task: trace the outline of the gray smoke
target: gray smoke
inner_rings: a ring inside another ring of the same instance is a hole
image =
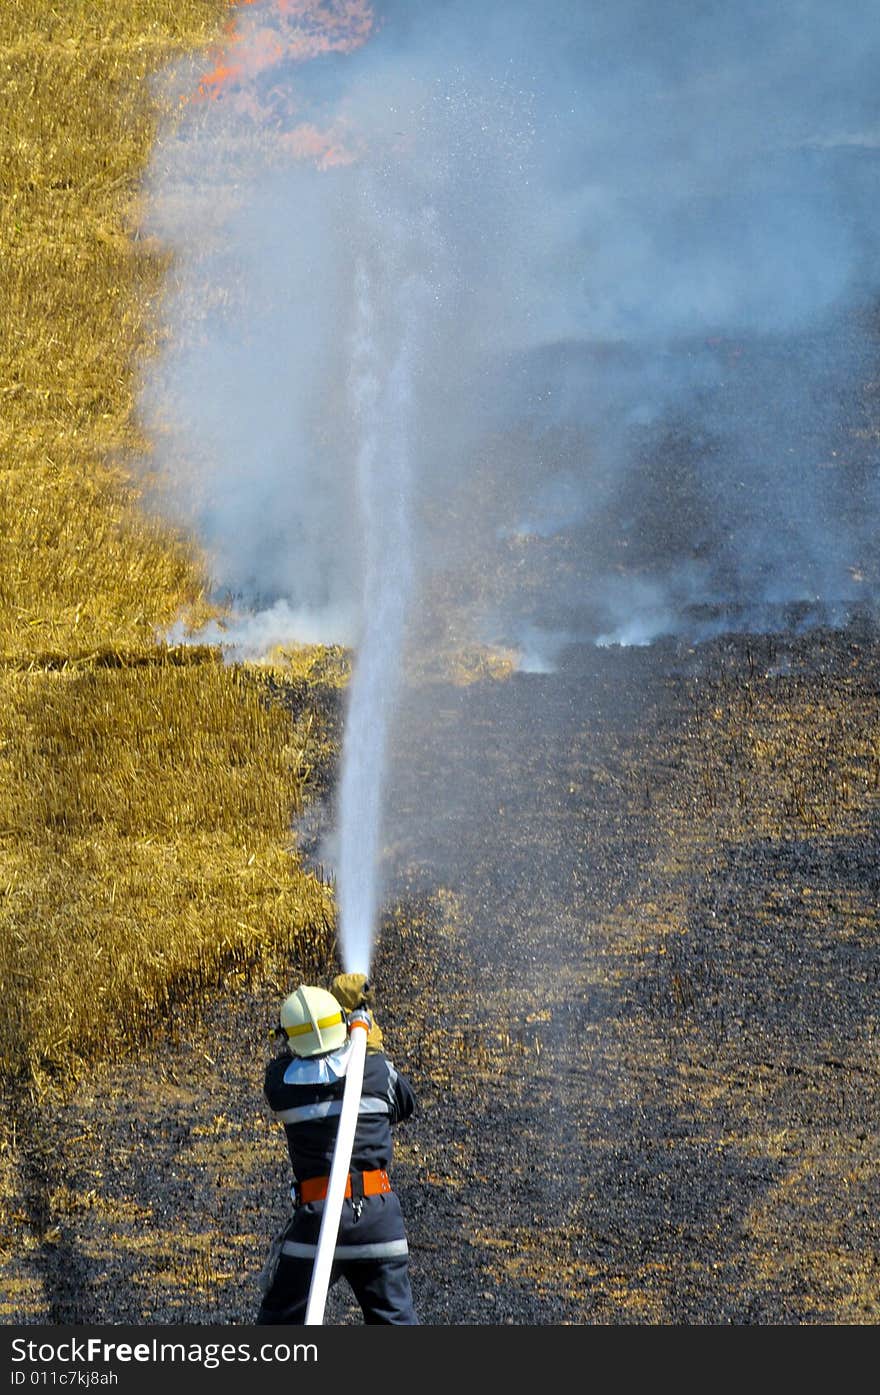
[[[159,143],[150,181],[147,227],[176,252],[173,288],[164,301],[169,346],[143,388],[164,506],[198,532],[210,559],[217,591],[259,629],[355,642],[363,624],[365,547],[355,479],[359,429],[348,399],[358,264],[385,262],[428,287],[413,380],[413,543],[431,619],[457,608],[456,633],[541,653],[573,641],[648,642],[657,634],[839,619],[876,597],[877,424],[870,411],[876,370],[880,13],[872,2],[667,0],[471,3],[401,0],[375,4],[367,41],[263,69],[256,60],[277,13],[268,0],[240,12],[236,59],[245,74],[224,100],[192,103]],[[314,0],[309,29],[340,22],[343,7]],[[400,307],[376,305],[376,334],[394,336]],[[194,91],[198,69],[173,74],[174,90]]]
[[[335,847],[322,855],[339,869],[347,965],[366,969],[382,890],[380,865],[429,846],[451,875],[460,860],[461,832],[513,797],[473,767],[454,769],[466,703],[437,719],[431,692],[401,685],[404,661],[476,641],[515,650],[524,673],[551,672],[570,645],[648,645],[659,637],[838,623],[875,606],[880,576],[876,543],[880,117],[880,10],[871,2],[655,0],[467,0],[304,0],[292,8],[266,0],[239,10],[229,80],[210,77],[211,100],[192,100],[206,69],[191,63],[166,77],[181,114],[157,142],[144,227],[174,253],[163,313],[166,344],[142,386],[157,504],[201,540],[229,619],[200,636],[249,657],[276,643],[322,639],[356,646]],[[536,893],[551,871],[529,866]]]

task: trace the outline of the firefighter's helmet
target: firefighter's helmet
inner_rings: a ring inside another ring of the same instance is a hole
[[[280,1024],[292,1052],[297,1056],[310,1057],[336,1050],[344,1044],[348,1036],[347,1019],[337,999],[331,993],[319,987],[302,985],[283,1001],[280,1011]]]

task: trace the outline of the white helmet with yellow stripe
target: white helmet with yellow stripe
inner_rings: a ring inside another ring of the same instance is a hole
[[[280,1024],[292,1052],[299,1057],[310,1057],[336,1050],[344,1044],[348,1036],[347,1018],[337,999],[329,992],[319,987],[302,985],[283,1001],[280,1011]]]

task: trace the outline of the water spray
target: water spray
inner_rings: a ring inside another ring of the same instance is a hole
[[[389,368],[385,372],[374,322],[371,280],[362,262],[356,272],[357,329],[352,346],[351,394],[361,437],[357,458],[357,480],[365,537],[364,627],[353,680],[346,727],[340,797],[340,938],[345,971],[368,974],[378,908],[381,823],[391,713],[399,684],[405,622],[411,587],[409,496],[412,349],[421,282],[409,277],[401,287],[399,339]],[[350,1020],[350,1046],[339,1127],[324,1206],[305,1321],[308,1326],[322,1323],[355,1135],[362,1086],[369,1015],[358,1012]]]
[[[413,331],[417,298],[411,283],[398,288],[400,303],[397,345],[388,365],[373,305],[388,287],[375,287],[364,262],[357,266],[355,284],[357,323],[352,343],[351,398],[361,440],[357,454],[357,483],[365,550],[363,626],[351,688],[344,740],[340,788],[339,849],[340,941],[345,970],[368,974],[379,899],[380,845],[390,719],[399,684],[404,632],[412,582],[410,502]]]

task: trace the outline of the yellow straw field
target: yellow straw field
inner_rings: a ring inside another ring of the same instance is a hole
[[[7,0],[0,10],[0,560],[0,972],[5,992],[0,1024],[0,1066],[5,1074],[32,1073],[141,1039],[184,994],[190,1001],[232,969],[247,970],[273,949],[288,953],[299,937],[326,946],[333,916],[330,892],[300,867],[291,848],[290,823],[308,785],[315,744],[308,714],[309,677],[298,679],[297,723],[258,671],[224,664],[213,650],[171,651],[156,638],[178,614],[205,611],[206,574],[196,547],[144,510],[141,462],[149,453],[135,414],[138,364],[156,348],[155,310],[168,267],[164,252],[137,239],[138,197],[159,114],[149,77],[182,53],[217,38],[228,10],[224,0]]]

